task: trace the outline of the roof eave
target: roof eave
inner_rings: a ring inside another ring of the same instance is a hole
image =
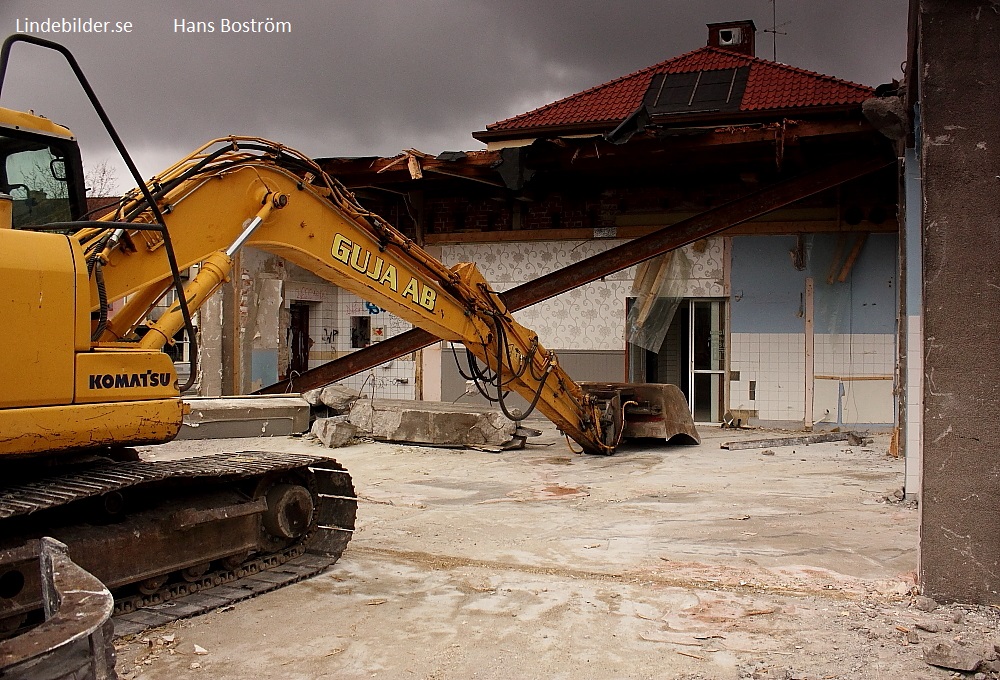
[[[520,128],[507,128],[499,130],[485,130],[473,132],[471,136],[482,142],[495,141],[507,139],[520,139],[532,137],[559,136],[565,134],[602,134],[618,125],[621,121],[612,119],[601,121],[591,121],[566,125],[535,126]]]
[[[861,116],[861,103],[856,103],[730,112],[687,114],[660,114],[652,116],[653,122],[660,125],[677,123],[688,124],[693,122],[717,125],[736,125],[747,122],[754,122],[768,118],[808,117],[855,113]],[[553,125],[495,130],[484,130],[471,133],[474,138],[484,143],[494,141],[558,136],[574,134],[603,134],[615,128],[622,120],[606,120],[566,125]]]

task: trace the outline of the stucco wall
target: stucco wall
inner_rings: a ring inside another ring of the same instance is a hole
[[[923,197],[924,370],[923,477],[919,578],[924,592],[934,598],[993,605],[1000,604],[1000,462],[1000,433],[994,415],[1000,396],[1000,365],[996,357],[996,340],[1000,326],[1000,268],[996,262],[1000,246],[1000,230],[996,226],[1000,208],[1000,119],[996,112],[1000,78],[1000,16],[990,4],[965,0],[922,0],[919,4],[919,74]]]

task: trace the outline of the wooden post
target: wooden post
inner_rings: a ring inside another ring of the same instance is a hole
[[[240,311],[240,292],[242,260],[241,251],[234,254],[231,280],[223,286],[222,311],[223,319],[230,321],[222,324],[222,343],[221,361],[222,365],[221,388],[222,395],[232,395],[241,394],[241,345],[240,341],[241,335],[239,325],[241,316]]]
[[[805,431],[811,431],[813,426],[814,406],[814,388],[815,376],[814,353],[814,281],[812,277],[806,277],[805,282],[804,307],[805,333],[805,382],[804,427]]]

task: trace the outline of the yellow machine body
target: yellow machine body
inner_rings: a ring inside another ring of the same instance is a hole
[[[0,231],[0,317],[6,320],[0,328],[0,344],[5,350],[0,366],[0,455],[23,455],[86,448],[159,443],[172,439],[180,429],[183,406],[176,389],[176,374],[169,356],[158,350],[93,347],[90,337],[91,291],[80,243],[63,234],[13,230],[8,222]]]

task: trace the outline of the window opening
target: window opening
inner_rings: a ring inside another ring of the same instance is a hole
[[[355,349],[368,347],[371,343],[371,322],[369,316],[351,316],[351,348]]]

